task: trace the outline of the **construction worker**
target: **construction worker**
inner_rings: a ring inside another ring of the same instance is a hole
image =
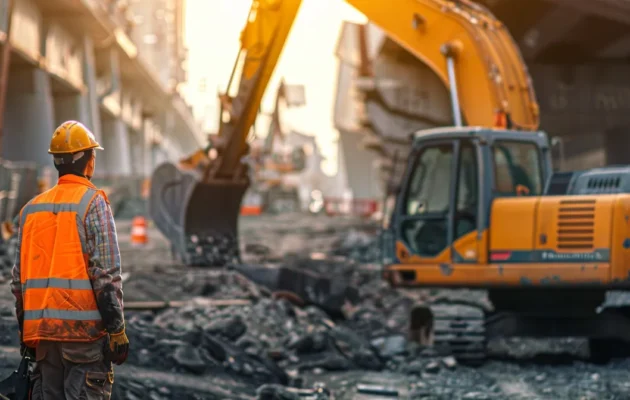
[[[106,195],[91,183],[95,167],[95,150],[103,150],[90,131],[78,121],[67,121],[57,128],[52,137],[49,151],[60,178],[55,186],[34,198],[21,210],[18,227],[18,248],[11,287],[16,300],[16,312],[19,325],[22,355],[29,353],[37,362],[33,375],[32,399],[110,399],[114,380],[113,363],[119,365],[126,361],[129,344],[125,331],[120,257],[114,220]]]

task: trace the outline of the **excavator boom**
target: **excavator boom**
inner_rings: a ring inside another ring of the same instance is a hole
[[[386,32],[388,36],[432,69],[449,88],[453,83],[448,70],[448,57],[454,61],[458,98],[454,102],[460,105],[467,125],[494,127],[497,113],[508,115],[516,127],[526,130],[537,130],[539,123],[539,111],[530,77],[517,45],[504,25],[482,6],[467,0],[397,0],[394,8],[387,1],[361,0],[345,0]]]

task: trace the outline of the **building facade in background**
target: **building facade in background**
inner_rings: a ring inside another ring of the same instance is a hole
[[[156,74],[162,84],[174,93],[179,93],[179,85],[187,80],[185,65],[187,57],[187,50],[184,43],[185,19],[185,0],[131,0],[129,9],[132,15],[132,24],[131,37],[138,47],[139,55]]]

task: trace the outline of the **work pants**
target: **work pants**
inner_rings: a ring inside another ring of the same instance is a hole
[[[57,342],[43,341],[36,347],[36,366],[32,376],[33,384],[32,400],[110,400],[114,379],[112,363],[105,363],[103,350],[105,342],[103,338],[94,342],[83,343],[79,342]]]

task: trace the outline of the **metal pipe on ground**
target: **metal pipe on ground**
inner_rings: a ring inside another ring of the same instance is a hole
[[[251,301],[247,299],[195,299],[188,301],[137,301],[125,302],[125,310],[160,310],[168,308],[179,308],[191,303],[201,303],[210,307],[246,306],[251,304]]]

